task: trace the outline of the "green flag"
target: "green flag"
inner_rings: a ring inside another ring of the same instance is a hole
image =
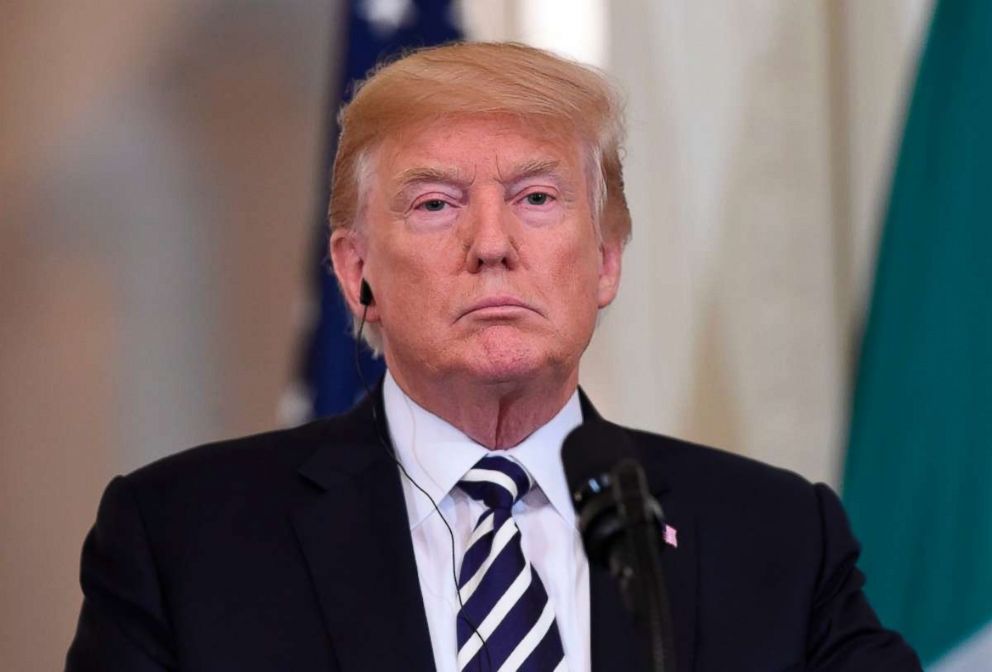
[[[992,3],[988,0],[938,1],[923,54],[905,128],[881,243],[871,306],[860,358],[843,492],[854,528],[864,545],[862,565],[868,577],[867,592],[885,625],[900,631],[918,651],[926,666],[936,670],[992,670]]]

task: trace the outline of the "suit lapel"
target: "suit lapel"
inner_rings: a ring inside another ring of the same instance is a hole
[[[343,671],[356,672],[379,670],[429,670],[435,667],[399,474],[375,435],[370,403],[381,403],[381,391],[374,402],[367,402],[353,412],[345,422],[348,430],[356,429],[355,436],[331,438],[299,470],[318,490],[314,499],[294,512],[293,524],[309,568],[315,591],[335,655]],[[389,436],[382,426],[382,436]]]
[[[688,672],[693,670],[696,622],[697,561],[695,525],[691,510],[684,507],[676,489],[670,484],[671,473],[666,467],[664,450],[652,450],[643,437],[635,434],[632,438],[636,447],[641,453],[640,460],[645,469],[650,490],[662,506],[667,524],[676,530],[677,548],[663,543],[662,565],[670,603],[677,668],[678,672]],[[596,671],[618,669],[631,670],[648,669],[644,644],[637,634],[633,620],[623,604],[616,582],[607,570],[590,567],[591,639],[592,669]],[[584,422],[605,422],[585,396],[581,394]]]
[[[697,555],[695,521],[691,512],[685,508],[674,490],[660,494],[652,488],[658,498],[666,517],[667,524],[676,530],[677,548],[666,544],[662,553],[662,565],[670,602],[677,668],[681,672],[688,672],[693,669],[695,648],[697,579]],[[649,484],[653,480],[649,474]]]

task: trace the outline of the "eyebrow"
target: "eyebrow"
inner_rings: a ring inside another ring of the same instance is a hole
[[[450,184],[464,188],[470,185],[473,180],[468,178],[464,173],[456,169],[425,167],[416,167],[402,171],[395,180],[404,188],[420,183],[431,182],[436,182]]]
[[[512,167],[507,177],[500,175],[501,181],[505,184],[511,184],[518,181],[532,177],[546,175],[554,178],[559,181],[562,181],[563,177],[558,169],[560,165],[560,161],[556,160],[547,160],[535,159],[521,162]]]
[[[474,180],[469,178],[462,172],[453,168],[415,167],[403,171],[398,175],[396,181],[404,187],[414,184],[428,182],[435,182],[446,183],[462,187],[468,187]],[[535,176],[548,175],[561,181],[562,175],[558,169],[561,163],[557,160],[549,160],[535,159],[521,162],[513,166],[506,177],[500,175],[500,181],[507,184]]]

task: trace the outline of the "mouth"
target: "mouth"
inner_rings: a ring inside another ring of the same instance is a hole
[[[527,313],[539,313],[536,309],[518,298],[510,296],[496,296],[483,299],[472,304],[459,315],[458,319],[471,316],[476,319],[486,319],[495,320],[515,318]]]

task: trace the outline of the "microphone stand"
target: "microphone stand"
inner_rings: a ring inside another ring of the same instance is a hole
[[[615,465],[610,476],[613,499],[616,503],[622,539],[614,544],[608,559],[611,572],[618,580],[624,601],[642,627],[642,631],[648,641],[649,658],[652,672],[675,672],[669,602],[660,561],[661,547],[659,543],[664,519],[660,507],[649,493],[643,468],[634,460],[624,459]]]

